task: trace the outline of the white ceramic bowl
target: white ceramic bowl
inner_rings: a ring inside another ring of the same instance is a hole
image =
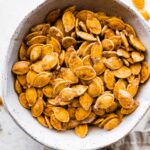
[[[23,108],[18,101],[18,98],[14,90],[14,77],[11,72],[11,68],[14,63],[17,59],[18,49],[22,40],[28,31],[30,27],[34,25],[43,21],[47,13],[51,10],[55,8],[63,8],[67,6],[75,4],[79,8],[85,8],[90,9],[96,11],[103,11],[110,15],[115,15],[123,17],[124,20],[134,26],[134,27],[137,32],[137,34],[148,50],[150,47],[150,29],[144,20],[134,11],[122,2],[119,0],[46,0],[43,4],[39,6],[23,19],[23,20],[17,28],[11,40],[9,48],[7,52],[5,71],[3,76],[4,84],[3,82],[4,89],[4,93],[5,103],[8,110],[10,114],[19,126],[34,139],[48,147],[59,149],[67,150],[71,150],[90,149],[88,150],[101,148],[111,144],[117,141],[129,133],[141,119],[144,115],[148,109],[150,105],[150,94],[149,90],[150,86],[150,80],[142,87],[140,89],[139,93],[137,97],[140,101],[140,105],[135,112],[131,115],[125,118],[119,126],[111,131],[106,131],[99,129],[95,128],[91,128],[88,135],[83,139],[81,139],[74,134],[73,131],[59,132],[42,127],[31,115],[30,112]],[[147,52],[147,59],[150,64],[150,52]]]

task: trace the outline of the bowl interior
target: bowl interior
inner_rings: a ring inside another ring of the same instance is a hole
[[[43,127],[31,116],[30,112],[23,108],[18,101],[18,97],[14,90],[14,78],[11,72],[11,68],[14,63],[17,59],[18,49],[22,40],[27,33],[30,27],[34,25],[43,21],[47,13],[51,10],[55,8],[64,8],[70,5],[74,4],[78,6],[78,9],[89,9],[95,11],[104,11],[109,15],[113,15],[120,16],[129,24],[133,25],[141,41],[143,42],[147,49],[150,47],[150,30],[147,26],[142,18],[138,16],[135,12],[118,0],[99,0],[95,1],[87,0],[47,0],[33,11],[21,22],[13,36],[7,53],[6,64],[5,72],[3,77],[4,79],[4,91],[5,103],[8,110],[11,115],[22,128],[25,131],[35,139],[46,146],[55,148],[60,149],[66,149],[64,150],[70,149],[74,150],[81,149],[92,149],[101,148],[110,144],[118,140],[122,137],[126,135],[136,124],[142,117],[148,108],[149,106],[149,102],[150,92],[147,91],[150,85],[150,80],[141,88],[139,93],[137,97],[141,103],[137,110],[133,114],[129,116],[124,119],[120,126],[109,132],[102,130],[94,128],[90,128],[88,136],[83,139],[78,138],[72,131],[61,132],[57,132],[53,130],[50,130]],[[150,64],[150,59],[149,57],[150,53],[147,53],[147,59]]]

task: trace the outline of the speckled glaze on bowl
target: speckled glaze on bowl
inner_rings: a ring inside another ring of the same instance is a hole
[[[47,13],[51,10],[55,8],[63,8],[67,6],[75,4],[80,9],[90,9],[94,11],[103,11],[110,15],[115,15],[120,16],[127,22],[134,26],[134,27],[137,32],[137,34],[148,50],[150,49],[150,29],[144,20],[134,11],[122,2],[119,0],[47,0],[42,4],[32,11],[30,14],[25,17],[16,30],[11,40],[9,48],[7,52],[6,63],[3,76],[4,95],[6,107],[8,111],[13,118],[20,127],[29,135],[34,139],[44,145],[51,148],[67,150],[89,150],[102,148],[111,144],[117,141],[129,133],[141,119],[150,107],[150,94],[149,90],[150,86],[150,80],[141,88],[137,97],[140,101],[140,105],[136,111],[131,115],[125,118],[119,126],[110,132],[95,128],[90,128],[88,136],[83,139],[81,139],[74,134],[73,131],[59,132],[42,127],[31,115],[29,111],[25,109],[19,104],[17,95],[14,90],[14,78],[11,72],[11,68],[14,63],[17,59],[18,49],[22,40],[28,31],[30,27],[34,25],[43,21]],[[147,59],[150,64],[150,52],[147,52]]]

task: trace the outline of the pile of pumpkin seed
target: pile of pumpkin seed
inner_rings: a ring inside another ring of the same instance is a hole
[[[71,6],[64,10],[56,9],[50,12],[47,16],[44,23],[39,24],[32,27],[24,39],[19,50],[19,59],[12,67],[12,71],[15,75],[15,89],[19,97],[20,104],[25,108],[30,110],[33,117],[35,117],[40,124],[48,128],[63,131],[70,129],[75,129],[75,133],[82,138],[86,136],[88,132],[89,125],[97,126],[103,129],[110,130],[118,126],[124,117],[132,113],[138,106],[139,102],[134,98],[136,95],[141,84],[145,83],[148,79],[150,74],[149,67],[144,55],[146,49],[136,35],[134,28],[130,25],[124,22],[121,18],[114,16],[108,16],[103,12],[93,12],[89,10],[77,10],[75,6]]]

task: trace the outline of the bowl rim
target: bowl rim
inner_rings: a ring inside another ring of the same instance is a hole
[[[14,121],[18,127],[24,131],[24,133],[25,133],[34,140],[44,146],[48,148],[52,148],[60,150],[60,148],[59,147],[51,146],[41,141],[37,138],[35,137],[31,134],[23,127],[22,126],[18,121],[13,115],[11,111],[12,110],[9,110],[6,103],[5,104],[5,99],[7,99],[7,93],[6,95],[7,87],[3,87],[2,90],[2,95],[4,98],[4,107],[5,109]],[[11,37],[9,41],[9,45],[7,49],[7,53],[10,48],[11,50],[11,45],[12,45],[14,38],[15,40],[16,33],[18,29],[28,18],[28,16],[29,16],[36,11],[36,10],[41,8],[48,0],[44,0],[44,1],[39,4],[40,5],[35,6],[32,10],[28,12],[18,24],[16,28],[12,34],[11,33]],[[120,5],[127,9],[131,12],[137,17],[141,20],[141,22],[145,27],[146,29],[150,31],[150,27],[149,25],[139,13],[136,9],[132,8],[133,7],[129,5],[124,2],[125,1],[119,0],[112,0],[114,1]],[[147,106],[144,113],[143,113],[139,119],[130,130],[120,138],[120,137],[115,139],[114,141],[108,144],[106,144],[101,147],[97,146],[97,148],[95,145],[95,149],[103,148],[110,145],[115,143],[119,140],[123,138],[132,131],[135,127],[141,120],[150,108],[150,102],[147,102]],[[7,73],[8,69],[7,60],[6,62],[8,55],[6,55],[5,58],[4,66],[2,70],[2,86],[5,85],[5,80],[7,80]]]

